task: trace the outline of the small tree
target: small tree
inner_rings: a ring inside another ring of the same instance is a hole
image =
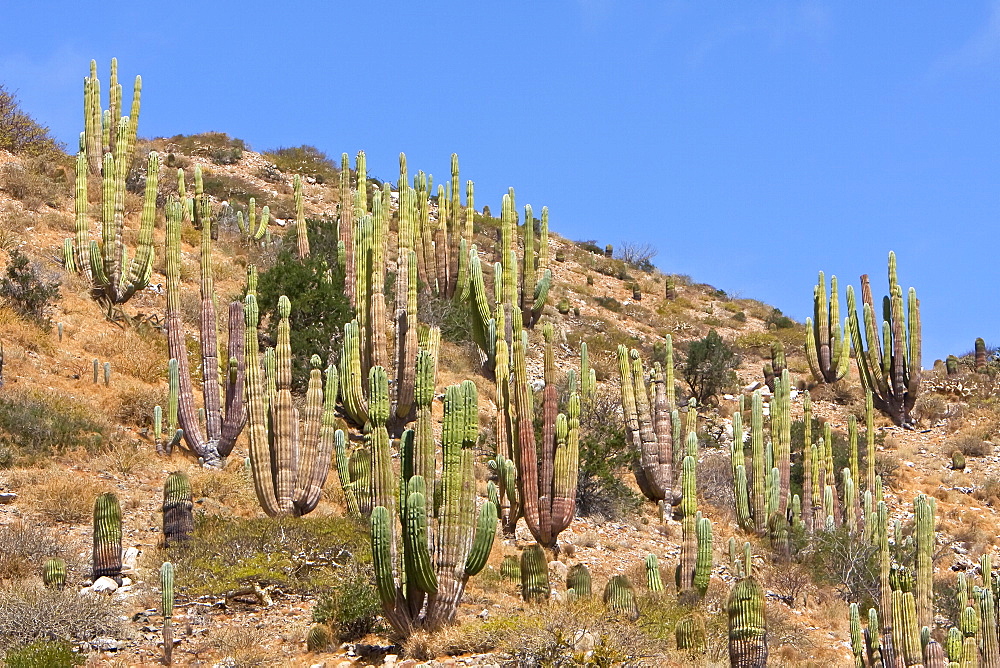
[[[51,325],[47,313],[51,301],[60,299],[59,282],[46,282],[41,279],[39,268],[30,262],[28,258],[15,248],[11,253],[5,275],[0,281],[0,295],[8,305],[20,314],[47,328]]]
[[[739,364],[740,358],[722,339],[713,328],[705,338],[689,343],[687,359],[682,369],[682,374],[699,406],[711,400],[726,384],[735,381],[735,369]]]
[[[23,111],[14,93],[7,90],[0,83],[0,150],[6,150],[16,154],[25,154],[31,156],[36,156],[50,153],[59,149],[57,142],[50,136],[48,128],[39,124],[28,114]]]
[[[657,249],[649,243],[622,242],[618,252],[618,257],[626,263],[642,271],[649,272],[655,269],[652,260],[658,253]]]

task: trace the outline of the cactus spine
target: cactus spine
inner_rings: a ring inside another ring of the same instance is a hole
[[[814,317],[806,319],[806,334],[805,349],[810,368],[815,378],[822,383],[833,383],[845,376],[848,368],[849,360],[849,343],[846,337],[847,326],[846,321],[843,330],[840,323],[840,303],[836,276],[831,276],[829,300],[827,294],[824,273],[820,271],[818,283],[814,288]]]
[[[191,487],[187,475],[179,470],[168,476],[164,484],[162,510],[164,543],[166,547],[189,541],[193,532],[193,504]]]
[[[370,371],[373,471],[372,549],[377,588],[385,615],[398,634],[408,636],[420,627],[431,631],[451,622],[468,578],[483,569],[492,546],[497,520],[496,504],[488,500],[481,505],[477,522],[473,462],[479,433],[478,398],[475,386],[470,380],[446,390],[441,444],[442,460],[440,477],[436,473],[435,458],[436,446],[430,429],[407,430],[401,438],[400,476],[393,475],[386,423],[389,411],[387,379],[383,368],[375,367]],[[429,351],[420,351],[417,371],[433,385],[434,358]]]
[[[43,582],[46,587],[62,590],[65,586],[67,574],[65,560],[58,558],[52,558],[45,561],[43,572]]]
[[[230,453],[246,422],[246,412],[244,394],[246,333],[244,307],[238,300],[229,304],[228,367],[225,377],[221,377],[212,259],[211,218],[208,200],[201,188],[200,171],[196,170],[196,199],[193,205],[196,217],[201,222],[200,309],[200,335],[202,390],[205,413],[204,428],[197,418],[192,378],[189,368],[180,305],[180,230],[183,203],[176,200],[167,203],[166,324],[169,356],[177,362],[179,380],[178,420],[188,447],[208,466],[219,467]]]
[[[95,501],[93,519],[93,577],[95,581],[101,577],[109,577],[121,586],[122,556],[122,518],[120,505],[116,495],[110,492],[99,495]]]
[[[174,569],[172,563],[164,562],[160,569],[163,625],[162,631],[165,662],[167,666],[172,664],[173,635],[172,630],[172,623],[174,599]]]
[[[300,516],[312,511],[318,502],[330,467],[335,438],[334,407],[337,395],[337,373],[335,367],[327,368],[325,384],[319,367],[322,361],[316,354],[311,358],[312,368],[307,390],[304,423],[300,428],[298,409],[294,406],[291,394],[290,302],[286,296],[280,296],[277,310],[279,317],[275,355],[275,395],[267,402],[265,395],[258,350],[258,311],[255,295],[246,296],[246,379],[249,414],[249,449],[255,489],[262,508],[270,516]]]
[[[863,387],[872,393],[875,407],[890,417],[897,426],[912,427],[913,420],[910,414],[919,392],[921,361],[921,333],[918,301],[914,288],[909,288],[905,313],[902,288],[898,285],[895,253],[889,252],[889,296],[884,300],[883,319],[880,326],[876,319],[876,313],[868,275],[861,276],[864,335],[859,320],[853,288],[849,286],[847,294],[850,336],[857,355],[857,363]]]

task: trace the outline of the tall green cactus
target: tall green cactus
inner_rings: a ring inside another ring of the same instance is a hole
[[[270,215],[270,207],[265,204],[258,218],[255,198],[251,197],[249,200],[246,217],[244,217],[243,211],[237,211],[237,226],[247,242],[259,242],[264,238],[267,231]]]
[[[846,321],[842,329],[840,322],[840,303],[836,276],[831,276],[829,299],[828,299],[824,273],[820,271],[818,283],[814,288],[814,318],[806,318],[806,335],[805,346],[807,359],[814,377],[821,383],[834,383],[846,375],[850,359],[849,343],[846,334],[848,328]]]
[[[249,413],[248,428],[250,459],[256,493],[262,507],[269,516],[300,516],[311,512],[318,502],[330,467],[336,432],[334,410],[338,386],[336,369],[332,366],[327,369],[325,383],[319,368],[322,362],[316,354],[311,359],[312,369],[307,389],[304,422],[300,427],[298,410],[294,405],[291,392],[290,302],[286,296],[280,296],[277,311],[279,318],[275,356],[275,395],[270,401],[266,400],[258,349],[258,311],[255,295],[246,296],[246,381]]]
[[[916,606],[917,624],[921,627],[933,625],[933,557],[935,550],[935,500],[920,493],[914,500],[915,543],[916,553],[915,563],[916,589]]]
[[[307,224],[304,213],[304,207],[302,187],[302,183],[300,175],[296,174],[293,180],[293,188],[296,213],[296,231],[297,249],[298,257],[301,259],[308,257],[310,253]]]
[[[243,304],[235,299],[229,306],[228,345],[228,368],[224,379],[220,368],[216,298],[212,266],[212,219],[208,201],[200,185],[200,171],[196,171],[196,200],[193,204],[196,217],[201,221],[200,308],[200,336],[202,392],[205,415],[204,427],[198,419],[194,398],[192,375],[189,369],[180,299],[180,232],[183,203],[173,198],[167,203],[166,324],[169,357],[177,361],[179,381],[178,418],[186,444],[208,467],[221,467],[246,423],[245,390],[245,317]]]
[[[167,455],[171,454],[173,447],[179,443],[183,435],[183,430],[178,427],[179,379],[179,369],[177,359],[171,358],[168,365],[168,402],[166,435],[163,431],[163,416],[162,407],[158,405],[154,406],[153,426],[151,435],[155,445],[157,453]]]
[[[672,407],[668,399],[668,384],[661,369],[657,368],[652,379],[652,391],[648,388],[639,353],[634,349],[630,351],[621,344],[618,350],[623,412],[626,430],[634,450],[639,455],[635,460],[634,469],[637,483],[644,496],[653,501],[674,505],[681,500],[680,491],[674,488],[674,445],[673,440]],[[650,393],[654,397],[650,404]]]
[[[165,664],[172,665],[173,638],[172,623],[174,600],[174,568],[171,562],[163,562],[160,572],[161,580],[161,608],[163,619],[163,626],[162,630]]]
[[[446,389],[441,444],[442,459],[439,476],[435,462],[436,445],[432,429],[406,430],[401,440],[400,475],[393,474],[386,422],[389,412],[388,382],[383,368],[375,367],[370,371],[372,470],[374,509],[371,516],[373,561],[377,588],[386,617],[397,633],[406,637],[419,628],[433,630],[451,622],[468,578],[483,569],[492,547],[497,521],[496,505],[490,500],[481,505],[477,522],[473,463],[479,434],[478,398],[475,386],[470,380]],[[430,352],[420,352],[417,368],[434,369]]]
[[[745,577],[739,580],[732,588],[727,605],[729,628],[729,647],[730,665],[734,668],[761,668],[767,665],[768,654],[764,591],[758,581],[748,572]]]
[[[861,276],[864,333],[859,320],[853,288],[849,286],[847,293],[850,334],[863,387],[872,393],[875,407],[890,417],[896,425],[911,428],[914,422],[910,414],[919,392],[921,363],[921,332],[918,300],[914,288],[909,288],[905,310],[902,290],[897,279],[895,253],[889,252],[889,295],[883,299],[883,311],[881,324],[876,319],[876,313],[868,275]]]
[[[566,414],[558,413],[558,389],[556,383],[552,325],[547,323],[543,330],[545,340],[542,436],[540,444],[535,439],[533,403],[527,378],[525,355],[525,335],[516,336],[513,353],[512,393],[517,439],[517,454],[515,458],[521,508],[527,525],[535,540],[546,548],[555,548],[559,533],[569,526],[574,516],[579,462],[579,425],[580,403],[579,396],[575,393],[570,397]],[[515,314],[516,325],[519,319]]]
[[[166,547],[185,543],[190,540],[194,529],[193,522],[193,504],[191,487],[187,475],[181,471],[176,471],[168,475],[164,485],[162,510],[164,543]]]
[[[122,515],[118,498],[114,493],[108,492],[98,496],[95,501],[93,519],[93,577],[95,581],[101,577],[109,577],[121,586],[122,581]]]
[[[546,603],[550,595],[550,585],[548,575],[548,567],[545,553],[541,546],[536,543],[523,550],[520,561],[520,574],[522,590],[522,597],[525,602]]]

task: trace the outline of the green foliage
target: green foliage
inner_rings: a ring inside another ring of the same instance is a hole
[[[625,432],[618,416],[619,400],[615,394],[602,393],[595,396],[591,402],[584,402],[581,413],[581,436],[579,446],[579,473],[576,502],[578,513],[583,516],[601,515],[609,519],[616,519],[626,515],[641,505],[641,500],[622,480],[621,469],[630,465],[635,454],[626,442]]]
[[[324,153],[315,147],[308,144],[296,147],[281,147],[264,153],[264,157],[275,165],[278,170],[287,174],[298,174],[304,177],[312,177],[319,183],[334,182],[339,171],[338,166]]]
[[[381,610],[377,592],[371,581],[371,574],[361,569],[353,569],[342,581],[320,596],[312,612],[313,622],[330,625],[334,629],[338,642],[345,642],[359,639],[373,630]]]
[[[25,209],[38,212],[43,206],[58,207],[66,195],[68,174],[65,166],[56,161],[41,157],[25,159],[21,164],[14,162],[7,163],[0,171],[0,188],[23,204]]]
[[[176,135],[167,140],[168,146],[174,151],[194,156],[207,157],[216,164],[223,165],[234,164],[240,160],[244,151],[249,149],[248,145],[241,139],[229,137],[227,133],[208,132],[194,135]]]
[[[849,534],[846,528],[841,527],[834,531],[816,532],[811,550],[807,552],[806,565],[816,583],[834,587],[839,591],[844,600],[857,601],[862,609],[874,606],[878,601],[879,581],[878,551],[876,546]]]
[[[85,658],[74,651],[72,643],[62,640],[38,640],[10,651],[5,657],[5,663],[8,668],[68,668],[85,664]]]
[[[108,425],[99,419],[92,406],[78,401],[64,394],[39,390],[6,392],[0,399],[0,468],[25,464],[81,446],[93,453],[108,435]]]
[[[15,248],[11,252],[5,275],[0,281],[0,296],[19,314],[46,328],[52,326],[47,314],[51,301],[60,299],[59,281],[48,282],[42,279],[40,268]]]
[[[59,151],[59,145],[49,132],[49,128],[41,125],[28,114],[22,110],[15,94],[0,84],[0,150],[5,150],[15,154],[22,154],[30,156],[35,156],[47,154]]]
[[[291,333],[293,388],[304,389],[308,381],[310,355],[317,354],[326,362],[340,346],[343,325],[354,317],[345,292],[344,270],[335,264],[337,241],[337,226],[334,220],[308,220],[311,254],[301,261],[297,256],[294,231],[285,237],[283,247],[271,268],[260,273],[257,298],[262,318],[268,318],[268,345],[274,345],[278,319],[275,315],[280,295],[287,295],[292,303],[290,319]]]
[[[176,583],[177,592],[188,596],[219,595],[260,583],[275,584],[287,592],[316,592],[341,586],[346,579],[356,578],[359,571],[370,573],[370,553],[367,532],[362,525],[348,518],[329,517],[275,518],[228,518],[207,516],[197,519],[193,537],[187,544],[171,549],[171,559],[178,571],[186,575]]]
[[[795,327],[795,323],[791,318],[784,316],[780,309],[773,308],[771,312],[766,318],[765,323],[769,329],[787,329]]]
[[[596,303],[600,306],[615,313],[620,313],[622,309],[622,304],[612,297],[599,297],[594,298]]]
[[[691,342],[688,347],[687,358],[681,369],[683,377],[700,406],[712,400],[727,384],[735,382],[735,368],[739,365],[740,359],[733,349],[725,343],[713,328],[703,339]]]
[[[441,339],[454,343],[472,342],[472,330],[469,324],[473,319],[472,303],[468,300],[455,300],[442,297],[433,296],[428,293],[420,293],[419,312],[422,324],[440,327]]]

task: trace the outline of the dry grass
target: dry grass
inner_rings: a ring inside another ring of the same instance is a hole
[[[19,521],[9,525],[0,526],[0,580],[17,580],[22,581],[40,573],[42,565],[47,558],[64,556],[65,551],[63,547],[50,533],[39,527]]]
[[[84,342],[84,350],[98,358],[101,362],[110,361],[112,366],[112,373],[133,377],[148,382],[157,378],[166,378],[167,358],[166,338],[157,331],[128,329],[106,332]]]
[[[107,491],[106,486],[81,476],[68,474],[64,471],[52,469],[39,471],[34,483],[24,487],[24,496],[32,508],[43,517],[54,522],[61,523],[80,524],[89,520],[93,512],[94,500],[100,493]]]
[[[228,665],[237,668],[253,668],[259,666],[272,665],[271,660],[263,649],[265,645],[265,630],[254,627],[227,626],[220,629],[213,634],[212,644],[216,647],[223,656],[233,660]]]
[[[56,350],[56,332],[48,332],[38,324],[23,318],[7,306],[0,306],[0,337],[4,342],[6,348],[10,344],[30,351],[48,355],[54,354]]]
[[[120,618],[120,610],[109,598],[97,595],[81,595],[72,590],[56,591],[28,585],[16,585],[0,590],[0,646],[9,647],[42,638],[60,638],[79,641],[89,640],[99,636],[123,637],[127,634]]]

